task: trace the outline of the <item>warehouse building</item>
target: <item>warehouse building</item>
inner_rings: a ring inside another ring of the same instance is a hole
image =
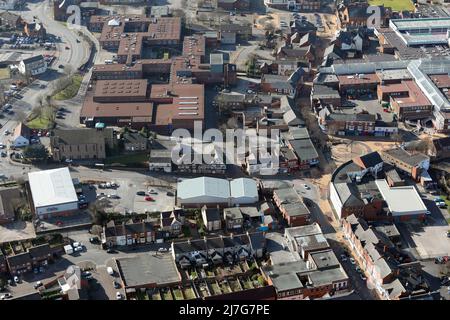
[[[198,177],[200,178],[188,179],[178,183],[177,190],[177,204],[180,206],[200,207],[204,205],[209,206],[226,206],[228,207],[234,205],[249,204],[257,202],[259,198],[256,183],[253,179],[245,178],[234,179],[230,181],[223,179],[208,177]]]
[[[68,168],[60,168],[58,169],[46,170],[28,173],[30,191],[32,196],[32,207],[38,218],[42,219],[49,218],[54,216],[67,215],[77,210],[78,208],[78,199],[72,179]]]

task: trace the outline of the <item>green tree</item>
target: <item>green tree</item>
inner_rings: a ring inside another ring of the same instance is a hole
[[[25,148],[23,153],[24,157],[25,158],[30,160],[39,161],[47,160],[49,155],[46,147],[40,144],[36,144],[34,145],[30,145]]]

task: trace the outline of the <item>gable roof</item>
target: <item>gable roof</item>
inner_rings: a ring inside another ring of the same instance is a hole
[[[379,153],[375,151],[367,154],[360,157],[359,158],[364,166],[366,167],[364,168],[370,168],[375,166],[378,164],[383,162]]]

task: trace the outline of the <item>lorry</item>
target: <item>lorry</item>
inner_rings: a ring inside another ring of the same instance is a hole
[[[65,253],[68,254],[73,254],[74,251],[72,246],[70,245],[65,245],[64,248]]]

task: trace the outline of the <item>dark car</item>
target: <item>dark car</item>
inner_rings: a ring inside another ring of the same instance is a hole
[[[58,68],[63,69],[64,67],[64,65],[60,64],[58,67]]]
[[[168,193],[167,191],[167,196],[169,196],[173,197],[174,195],[174,193],[169,191]]]
[[[114,281],[113,280],[113,285],[115,289],[120,289],[121,287],[121,286],[118,282]]]
[[[91,237],[89,240],[89,242],[95,244],[95,243],[99,243],[100,241],[98,237]]]
[[[113,249],[109,248],[105,251],[110,254],[117,253],[117,251]]]
[[[135,193],[137,194],[136,195],[140,196],[144,196],[147,194],[143,191],[139,191]]]

